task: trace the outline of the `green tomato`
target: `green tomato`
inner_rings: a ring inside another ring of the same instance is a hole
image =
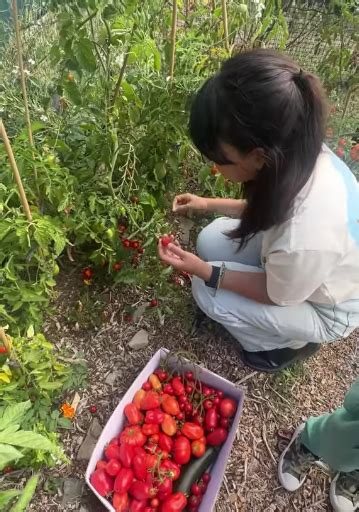
[[[246,4],[240,4],[238,7],[239,11],[244,14],[247,14],[248,12],[248,8]]]
[[[59,273],[60,269],[57,263],[55,263],[53,269],[53,276],[57,276]]]
[[[115,234],[114,229],[110,228],[106,230],[106,235],[110,241],[111,240],[114,238]]]

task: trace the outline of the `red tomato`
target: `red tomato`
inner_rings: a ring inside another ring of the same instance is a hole
[[[145,396],[141,402],[141,409],[148,411],[146,410],[156,409],[160,407],[161,403],[159,394],[155,391],[148,391]]]
[[[157,445],[159,441],[159,434],[154,434],[150,436],[148,440],[148,444],[151,445]]]
[[[120,455],[119,459],[123,467],[128,468],[130,468],[134,454],[134,448],[131,446],[127,444],[122,444],[120,447]]]
[[[211,409],[213,407],[213,403],[212,401],[207,399],[207,400],[204,401],[203,404],[204,409],[207,410]]]
[[[150,507],[151,505],[152,509],[154,509],[158,508],[160,504],[160,502],[158,498],[153,498],[150,503]]]
[[[162,385],[158,376],[154,374],[153,374],[149,376],[149,381],[151,384],[153,389],[157,391],[159,391],[162,389]]]
[[[130,501],[129,512],[145,512],[145,511],[147,507],[147,500],[137,501],[139,500],[134,499]]]
[[[149,436],[160,433],[159,432],[159,425],[157,424],[147,424],[147,423],[142,425],[142,432],[145,436]]]
[[[175,420],[169,414],[165,414],[165,418],[161,424],[161,428],[163,432],[169,436],[172,436],[176,434],[177,430],[177,425]]]
[[[202,498],[201,496],[197,496],[193,495],[189,497],[188,502],[188,506],[191,511],[198,510],[198,508],[202,500]]]
[[[150,382],[146,382],[142,385],[142,389],[147,392],[148,390],[149,392],[152,388],[152,384],[151,386]]]
[[[196,496],[200,496],[201,494],[202,493],[200,488],[197,483],[193,483],[191,487],[191,491],[192,495]]]
[[[174,393],[173,386],[172,388],[171,384],[166,384],[163,389],[164,393],[168,394],[169,395],[173,395]]]
[[[202,426],[204,422],[204,418],[199,414],[198,413],[193,416],[193,422],[197,424],[198,425]]]
[[[194,388],[193,387],[192,385],[186,385],[185,390],[187,394],[191,394],[192,393]]]
[[[184,436],[191,440],[196,440],[204,436],[204,432],[202,427],[194,423],[189,422],[185,422],[183,426],[181,431]]]
[[[96,465],[96,469],[105,469],[107,465],[107,462],[104,460],[99,460]]]
[[[119,460],[115,459],[110,459],[105,468],[105,470],[109,475],[114,477],[115,476],[118,474],[121,468],[121,464],[120,464]]]
[[[140,501],[149,499],[155,496],[157,491],[153,488],[152,488],[150,484],[146,482],[134,481],[131,486],[129,490],[129,492],[136,500]]]
[[[180,409],[179,404],[176,398],[165,393],[162,397],[162,409],[167,413],[173,416],[176,416],[180,413]]]
[[[185,388],[180,378],[178,377],[173,377],[171,384],[175,394],[177,396],[183,395],[185,392]]]
[[[178,480],[180,476],[180,468],[177,464],[170,460],[164,460],[160,465],[160,471],[161,475],[163,475],[167,476],[173,480],[174,481]]]
[[[157,424],[157,425],[161,424],[164,419],[164,413],[158,408],[159,409],[155,409],[147,411],[145,417],[145,423],[153,424]]]
[[[207,473],[207,472],[203,474],[202,477],[203,482],[207,484],[210,482],[211,478],[211,477],[210,473]]]
[[[161,512],[181,512],[186,508],[187,504],[187,499],[185,495],[181,492],[179,492],[169,496],[163,503],[162,505]]]
[[[158,458],[156,455],[152,454],[146,454],[146,465],[148,469],[151,469],[155,468],[158,462]]]
[[[165,236],[162,236],[160,240],[161,240],[161,244],[165,247],[167,247],[172,241],[172,237],[167,235],[163,235]]]
[[[194,379],[194,376],[192,371],[189,371],[185,373],[185,376],[186,380],[191,381],[195,380]]]
[[[169,452],[171,452],[173,447],[173,441],[171,437],[161,432],[159,435],[159,440],[158,442],[160,449]]]
[[[180,436],[175,439],[173,452],[173,456],[176,463],[181,465],[186,464],[189,462],[191,455],[191,446],[189,440],[184,436]]]
[[[224,443],[227,438],[228,434],[227,430],[223,428],[217,428],[207,435],[207,441],[211,446],[218,446]]]
[[[142,389],[141,389],[136,392],[134,397],[133,402],[138,409],[140,409],[140,407],[142,400],[145,396],[146,395],[146,391]]]
[[[237,404],[233,399],[227,398],[223,398],[225,399],[222,399],[219,405],[219,411],[222,417],[229,418],[233,417],[237,409]]]
[[[120,435],[120,438],[121,444],[127,444],[133,446],[143,446],[146,442],[147,440],[146,435],[142,434],[141,427],[135,425],[133,426],[126,427]]]
[[[120,447],[117,445],[113,444],[109,444],[106,448],[105,451],[105,455],[109,460],[114,459],[120,460]]]
[[[142,422],[143,422],[143,416],[141,412],[138,409],[135,404],[131,403],[126,405],[124,409],[124,413],[128,421],[131,425],[137,425]]]
[[[167,477],[162,480],[162,481],[157,483],[156,487],[158,492],[157,496],[160,501],[162,501],[173,492],[173,481],[171,478]]]
[[[118,474],[117,473],[116,479],[114,484],[114,488],[115,492],[122,493],[124,493],[128,491],[131,486],[134,479],[134,473],[132,469],[128,468],[122,468]]]
[[[205,416],[205,429],[209,431],[216,428],[218,425],[218,415],[216,409],[212,408],[207,410]]]
[[[199,458],[203,456],[206,450],[206,444],[201,440],[196,440],[192,442],[191,447],[191,452],[194,457]]]
[[[108,495],[113,491],[114,487],[114,479],[109,476],[103,469],[96,469],[92,474],[90,478],[91,483],[95,489],[100,495],[104,497]]]
[[[116,512],[127,512],[128,510],[129,501],[128,494],[126,493],[114,493],[113,497],[112,504],[115,509]]]
[[[228,429],[229,423],[229,419],[227,418],[221,418],[219,423],[220,427],[227,429]]]
[[[146,455],[145,453],[143,454],[138,454],[134,456],[132,462],[132,466],[134,473],[135,477],[139,480],[145,480],[148,474],[146,460]]]

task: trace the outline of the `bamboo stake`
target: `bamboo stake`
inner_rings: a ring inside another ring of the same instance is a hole
[[[15,30],[17,51],[18,64],[20,72],[20,78],[25,110],[25,121],[26,121],[29,139],[31,146],[34,146],[33,140],[33,136],[29,111],[27,92],[26,85],[24,69],[22,51],[22,47],[21,40],[19,23],[18,19],[17,0],[12,0],[12,7],[13,21]]]
[[[174,73],[175,59],[176,45],[176,41],[177,19],[177,0],[173,0],[172,13],[171,34],[171,51],[170,60],[169,75],[169,79],[173,79]]]
[[[228,20],[227,5],[226,0],[222,0],[222,12],[223,18],[224,32],[225,46],[228,52],[230,52],[229,38],[228,31]]]
[[[26,216],[29,222],[33,221],[32,220],[32,216],[26,196],[23,186],[21,178],[9,140],[3,123],[0,118],[0,138],[3,139],[6,152],[9,159],[11,168],[17,185],[20,197],[21,202]]]
[[[8,353],[10,353],[12,348],[12,344],[10,339],[11,338],[6,336],[5,331],[2,326],[1,328],[0,326],[0,338],[4,345]]]

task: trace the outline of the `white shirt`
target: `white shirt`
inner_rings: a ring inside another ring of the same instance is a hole
[[[292,216],[285,222],[264,232],[262,251],[262,260],[267,276],[267,293],[274,303],[282,306],[296,304],[309,301],[319,304],[337,304],[352,299],[359,299],[359,185],[354,176],[345,164],[325,146],[318,159],[311,178],[295,198]]]

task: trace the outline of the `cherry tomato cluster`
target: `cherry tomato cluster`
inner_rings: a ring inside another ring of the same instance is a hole
[[[196,512],[199,508],[204,493],[210,480],[210,475],[206,472],[200,480],[192,486],[190,496],[176,490],[176,481],[186,473],[186,466],[190,461],[201,458],[206,452],[207,447],[218,447],[224,443],[238,404],[234,400],[223,396],[223,392],[207,386],[195,378],[194,373],[189,371],[183,375],[171,374],[162,367],[155,371],[135,394],[132,402],[124,407],[125,425],[121,433],[109,442],[105,450],[103,460],[99,460],[95,470],[91,476],[91,483],[100,495],[108,498],[117,512],[179,512],[186,510]]]

